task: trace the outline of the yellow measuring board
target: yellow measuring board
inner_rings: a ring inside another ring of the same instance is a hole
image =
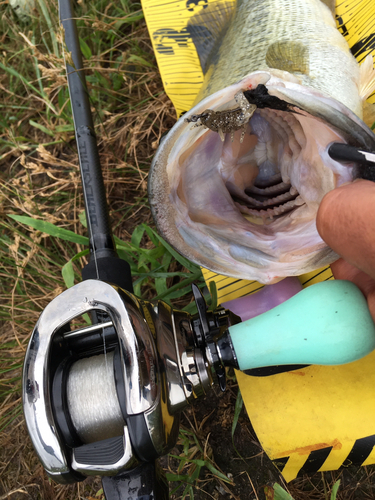
[[[375,44],[375,5],[373,0],[336,0],[336,21],[339,30],[345,38],[353,54],[361,65],[365,58],[369,54],[374,54]],[[371,103],[375,103],[375,92],[367,100]]]
[[[312,366],[294,371],[266,377],[249,376],[237,371],[238,382],[250,420],[265,451],[289,482],[302,472],[311,473],[318,471],[333,470],[353,464],[364,465],[375,463],[375,352],[361,360],[344,366]],[[165,90],[175,106],[178,116],[191,108],[203,82],[203,73],[197,51],[193,42],[189,19],[203,9],[213,6],[233,5],[227,0],[180,0],[174,1],[152,0],[142,0],[142,5]],[[337,26],[360,63],[375,49],[375,0],[336,0],[336,18]],[[207,284],[214,280],[218,291],[218,302],[226,302],[258,291],[264,286],[255,281],[237,280],[202,269]],[[333,278],[330,268],[326,267],[299,277],[304,287]],[[375,93],[367,101],[375,103]]]
[[[225,276],[220,275],[202,267],[202,272],[207,285],[212,281],[216,283],[218,303],[226,302],[255,293],[262,289],[265,285],[261,284],[256,281],[240,280]],[[330,280],[334,279],[330,267],[328,266],[300,276],[299,277],[302,286],[306,287],[318,282]]]
[[[148,29],[166,93],[172,101],[178,116],[191,108],[201,86],[203,82],[204,76],[198,55],[189,30],[189,19],[210,4],[220,4],[222,0],[179,0],[175,1],[155,0],[143,0],[142,5]]]

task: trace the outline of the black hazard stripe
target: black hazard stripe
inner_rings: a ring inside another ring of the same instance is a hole
[[[305,463],[299,472],[297,478],[304,474],[312,474],[316,472],[321,468],[328,457],[333,447],[332,446],[313,451],[311,451]]]
[[[303,466],[299,471],[297,477],[299,477],[305,474],[312,474],[317,472],[321,468],[328,457],[332,449],[332,446],[312,451],[309,455],[306,461]],[[290,457],[289,456],[273,460],[273,464],[278,468],[281,474],[285,467]]]
[[[340,468],[341,469],[352,465],[361,466],[368,457],[372,451],[374,447],[375,443],[375,435],[374,435],[363,438],[359,439],[358,438],[355,442],[352,449]]]
[[[355,466],[361,466],[369,456],[375,445],[375,434],[364,438],[358,439],[355,442],[349,454],[338,470],[354,465]],[[297,477],[300,477],[304,474],[313,474],[319,471],[328,457],[332,449],[332,446],[321,449],[312,451],[309,455],[305,463],[298,473]],[[285,467],[290,457],[289,456],[276,459],[272,461],[273,463],[281,473]]]

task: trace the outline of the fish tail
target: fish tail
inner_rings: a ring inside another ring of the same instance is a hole
[[[369,54],[364,61],[360,66],[360,74],[359,91],[359,95],[364,102],[371,94],[375,92],[375,71],[373,63],[373,58],[372,54]]]

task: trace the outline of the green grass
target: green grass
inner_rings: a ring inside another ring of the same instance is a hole
[[[28,22],[18,20],[9,5],[4,6],[0,20],[0,328],[0,430],[7,430],[1,434],[1,464],[7,462],[17,448],[18,433],[23,431],[20,398],[21,368],[29,337],[43,308],[59,293],[80,280],[81,269],[87,261],[88,245],[72,117],[64,65],[62,35],[58,21],[56,3],[38,0]],[[147,202],[146,181],[151,159],[160,136],[175,119],[175,114],[162,88],[139,3],[122,0],[115,3],[95,1],[78,5],[76,13],[81,46],[87,70],[87,78],[110,209],[119,254],[131,263],[136,293],[146,298],[160,297],[186,306],[192,298],[187,285],[195,280],[202,280],[199,268],[186,261],[187,267],[176,261],[171,251],[154,232]],[[42,479],[32,478],[27,471],[39,469],[38,461],[33,453],[27,452],[17,465],[19,473],[12,473],[13,461],[8,464],[0,486],[0,495],[24,488],[34,498],[50,498],[51,494]],[[75,498],[89,486],[65,487],[54,485],[54,498]],[[96,494],[101,489],[96,487],[85,497]],[[23,438],[30,449],[29,438]]]
[[[179,444],[184,449],[179,456],[170,454],[170,458],[174,459],[178,462],[177,473],[167,473],[166,476],[168,481],[177,485],[171,490],[171,496],[179,490],[182,499],[188,498],[194,500],[194,487],[198,487],[198,481],[200,477],[202,468],[206,468],[219,483],[233,484],[233,481],[220,471],[214,464],[213,458],[207,452],[207,446],[202,446],[194,432],[182,428],[180,429]]]
[[[174,299],[187,299],[191,294],[191,284],[196,281],[202,289],[205,285],[200,268],[180,255],[147,224],[140,224],[134,229],[129,242],[123,241],[119,238],[115,237],[116,248],[119,256],[130,264],[135,295],[140,297],[151,294],[153,300],[162,300],[172,305]],[[70,287],[81,280],[80,271],[74,269],[74,262],[89,254],[88,243],[88,237],[80,235],[49,222],[31,217],[13,214],[8,214],[9,218],[39,232],[56,238],[61,241],[80,244],[86,248],[72,256],[61,268],[61,274],[67,287]],[[191,303],[182,308],[190,312],[196,312],[195,303]],[[143,248],[141,243],[147,235],[150,243],[148,248]],[[180,264],[181,271],[170,271],[170,267],[176,263]],[[168,286],[170,279],[179,278],[174,285]],[[84,212],[80,218],[86,228]],[[147,288],[147,293],[143,293],[143,288]]]
[[[278,484],[276,483],[272,486],[266,486],[265,489],[266,500],[294,500],[292,496],[283,488]],[[324,486],[324,500],[336,500],[338,491],[340,484],[340,480],[338,480],[334,483],[332,487],[330,496],[328,496],[328,492],[326,487],[324,477],[322,473],[322,477]]]

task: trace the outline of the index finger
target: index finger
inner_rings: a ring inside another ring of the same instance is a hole
[[[342,186],[326,194],[320,205],[317,216],[317,229],[322,238],[332,249],[346,260],[375,279],[375,183],[365,180],[358,180],[353,183]]]

